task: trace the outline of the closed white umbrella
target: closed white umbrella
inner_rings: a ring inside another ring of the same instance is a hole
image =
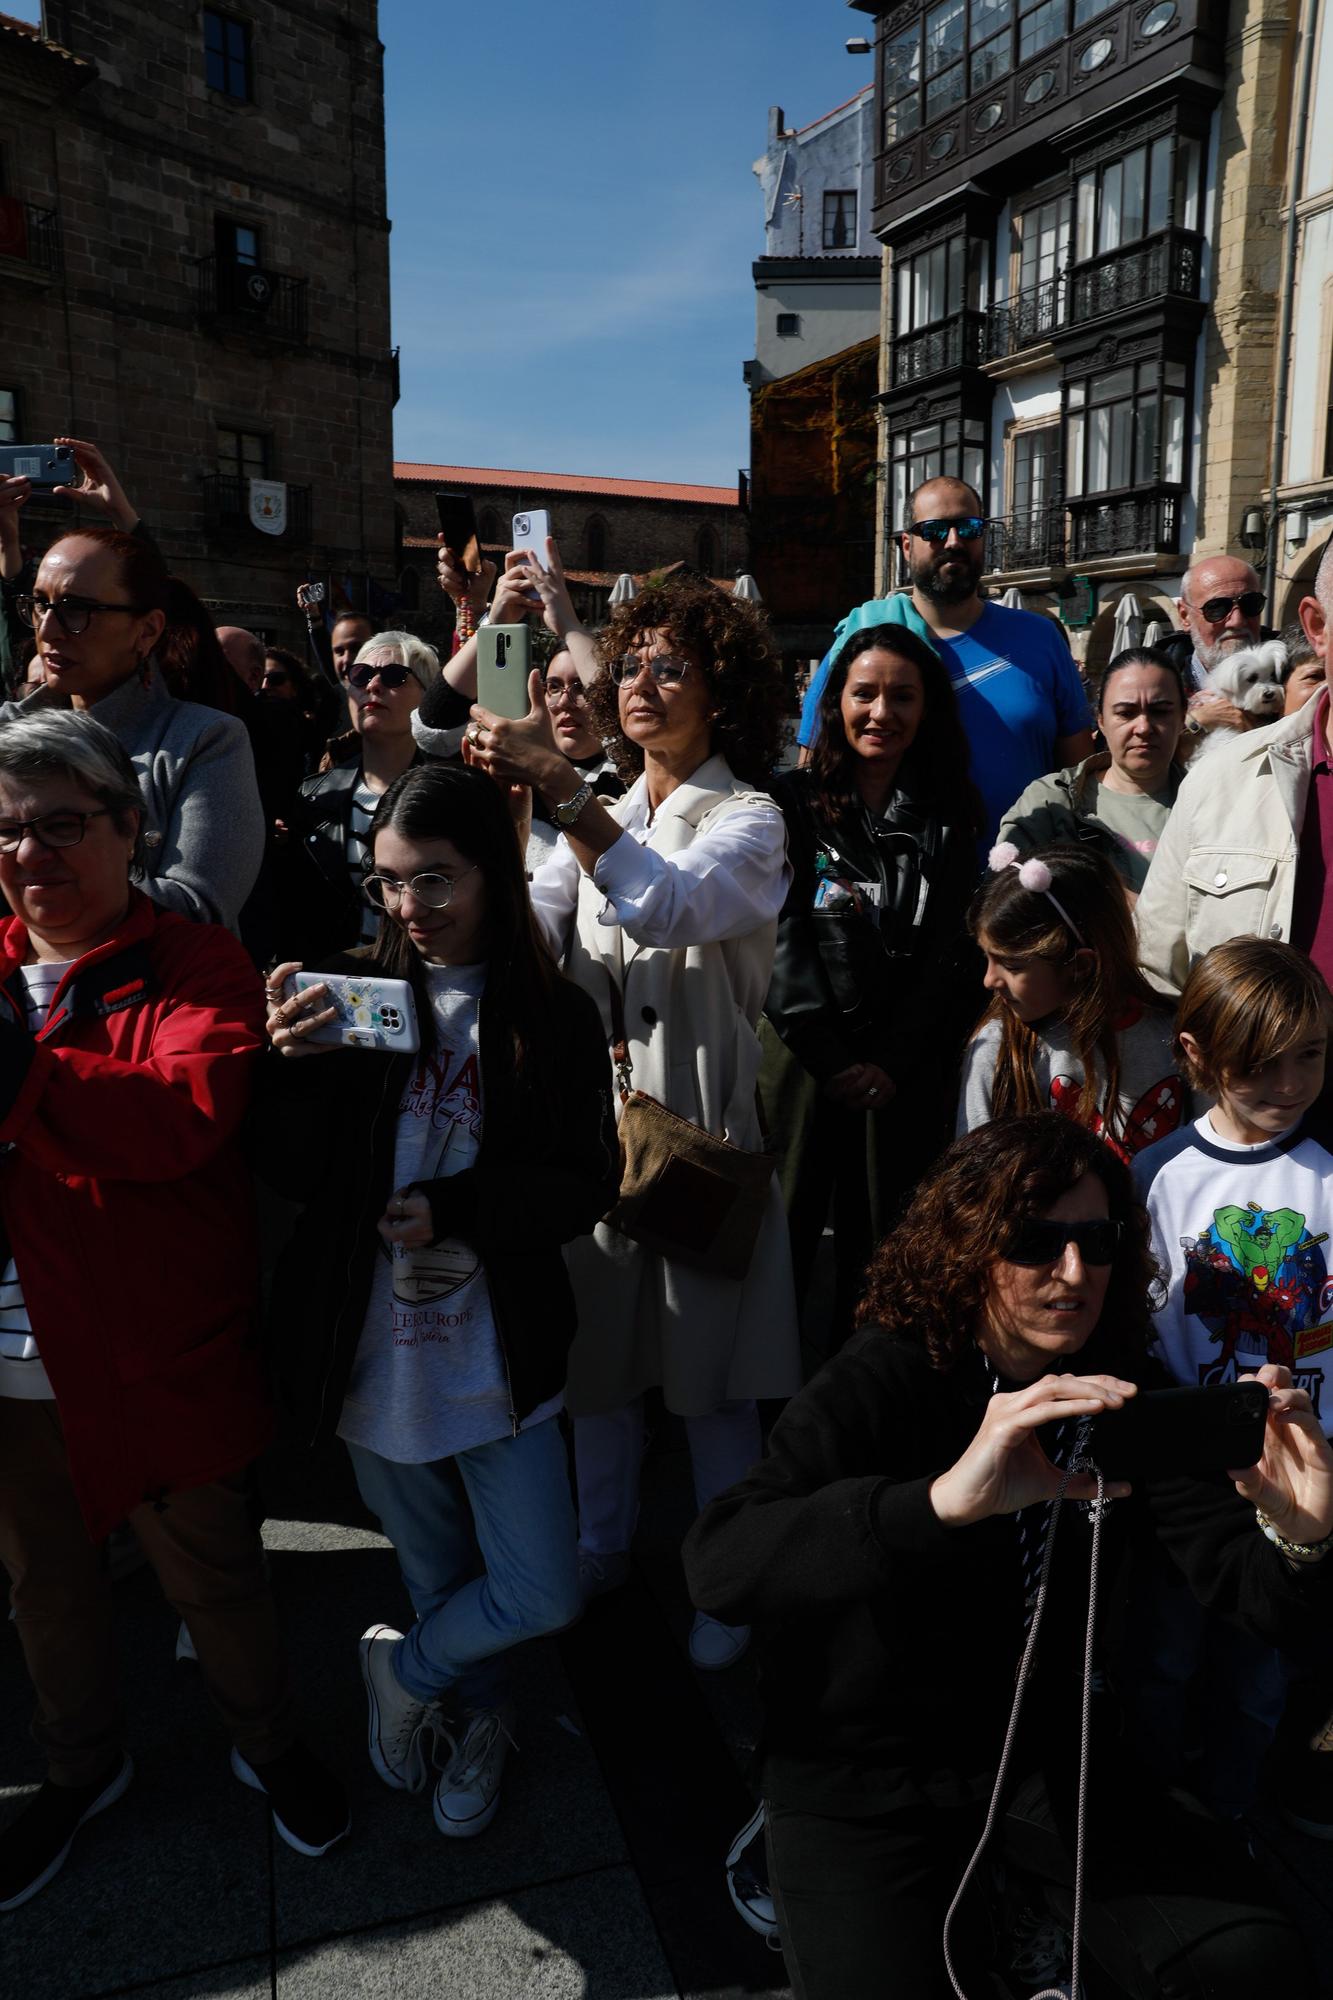
[[[1000,604],[1007,608],[1024,609],[1022,591],[1016,586],[1010,586],[1002,594],[999,600]]]
[[[1154,648],[1162,644],[1172,630],[1170,626],[1158,620],[1153,620],[1147,626],[1142,644],[1147,648]]]
[[[1125,593],[1116,606],[1112,646],[1112,655],[1131,647],[1141,644],[1144,623],[1142,610],[1136,598],[1130,593]]]
[[[732,592],[733,596],[744,601],[759,603],[763,602],[761,594],[753,576],[747,573],[742,573],[736,578]]]
[[[613,607],[634,601],[638,593],[632,575],[628,573],[623,573],[618,576],[609,596],[609,604]]]

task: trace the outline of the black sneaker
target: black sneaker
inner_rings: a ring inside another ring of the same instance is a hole
[[[281,1838],[294,1850],[309,1857],[318,1857],[351,1832],[351,1816],[347,1795],[338,1780],[301,1742],[295,1742],[286,1752],[256,1768],[251,1766],[233,1746],[230,1759],[233,1774],[244,1784],[265,1794],[270,1801],[274,1826]]]
[[[63,1787],[46,1780],[36,1795],[0,1837],[0,1912],[16,1909],[44,1888],[62,1868],[80,1827],[123,1795],[133,1776],[133,1762],[127,1753],[113,1774],[85,1787]]]
[[[750,1818],[735,1836],[727,1855],[725,1864],[727,1888],[735,1909],[745,1923],[771,1946],[779,1947],[779,1932],[770,1884],[764,1836],[765,1804],[761,1801]]]

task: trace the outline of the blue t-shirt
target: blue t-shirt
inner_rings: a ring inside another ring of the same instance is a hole
[[[948,641],[934,636],[931,641],[948,669],[971,750],[971,774],[987,810],[987,846],[994,840],[1001,819],[1029,784],[1056,768],[1055,742],[1091,727],[1092,719],[1074,661],[1057,626],[1040,615],[987,602],[968,633]],[[832,652],[813,675],[802,712],[801,744],[814,741],[819,697],[831,669]]]

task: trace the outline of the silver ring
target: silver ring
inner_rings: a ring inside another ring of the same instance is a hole
[[[878,1087],[872,1086],[867,1089],[867,1096],[872,1099],[878,1096]]]
[[[473,723],[469,728],[467,733],[469,741],[475,746],[480,743],[481,733],[481,729],[479,725]]]

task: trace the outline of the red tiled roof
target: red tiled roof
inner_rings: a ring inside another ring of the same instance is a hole
[[[621,572],[596,572],[567,568],[564,572],[567,581],[611,589]],[[425,551],[434,551],[437,545],[434,538],[403,535],[402,542],[403,548]],[[507,552],[502,546],[482,544],[483,553],[499,563]],[[731,590],[735,578],[712,577],[711,581],[719,588]],[[636,584],[643,584],[648,573],[635,571],[632,575]],[[674,568],[680,565],[667,565],[666,568]]]
[[[555,473],[404,462],[395,462],[394,480],[422,484],[514,488],[522,490],[600,494],[609,497],[633,497],[693,504],[737,507],[739,503],[736,488]]]

